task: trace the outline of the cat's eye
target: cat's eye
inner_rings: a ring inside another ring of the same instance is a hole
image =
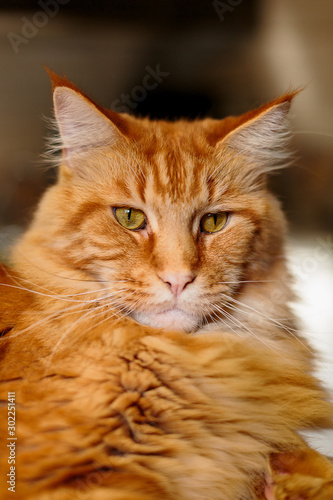
[[[124,227],[130,230],[139,230],[144,228],[146,224],[146,218],[144,213],[140,210],[134,208],[128,207],[116,207],[113,209],[115,217],[120,224]]]
[[[203,216],[200,223],[201,230],[206,233],[214,233],[219,231],[224,228],[228,221],[228,212],[219,212],[217,213],[208,213]]]

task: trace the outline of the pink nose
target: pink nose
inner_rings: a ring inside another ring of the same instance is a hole
[[[188,284],[192,283],[195,279],[195,275],[191,273],[180,273],[164,272],[159,274],[160,279],[170,287],[171,291],[175,297],[178,297]]]

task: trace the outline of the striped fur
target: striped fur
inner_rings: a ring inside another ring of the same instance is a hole
[[[265,188],[264,176],[286,154],[282,148],[286,133],[286,116],[292,93],[244,117],[230,118],[222,121],[207,119],[201,121],[157,122],[121,115],[115,120],[112,113],[97,107],[86,97],[73,88],[55,86],[55,113],[58,123],[63,154],[58,183],[45,195],[31,227],[16,251],[15,258],[24,267],[27,258],[29,270],[37,284],[44,269],[43,281],[49,272],[62,278],[51,280],[59,289],[66,288],[69,278],[96,280],[98,285],[90,284],[88,289],[119,280],[127,280],[126,293],[122,293],[123,284],[114,287],[115,303],[139,322],[153,326],[176,327],[188,331],[197,330],[212,321],[221,302],[221,292],[225,296],[222,302],[227,306],[229,297],[245,292],[248,287],[243,281],[268,281],[280,278],[280,285],[287,293],[283,311],[274,311],[274,317],[291,317],[287,302],[292,293],[287,289],[288,274],[282,259],[284,220],[277,202]],[[122,229],[113,216],[112,206],[131,206],[142,210],[147,215],[147,229],[138,233]],[[171,272],[194,274],[196,280],[184,290],[177,304],[177,313],[163,313],[175,307],[175,301],[160,275]],[[231,214],[225,230],[206,236],[200,232],[200,220],[204,214],[223,210]],[[270,285],[261,285],[255,288],[263,297]],[[275,305],[265,299],[261,308],[266,312]],[[38,262],[35,274],[31,265]]]

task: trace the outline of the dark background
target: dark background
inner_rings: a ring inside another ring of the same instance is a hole
[[[272,178],[271,183],[286,210],[290,224],[289,244],[291,259],[303,305],[298,307],[309,337],[325,355],[323,377],[330,384],[333,379],[333,259],[332,255],[333,227],[333,2],[329,0],[265,0],[163,1],[149,0],[127,1],[38,0],[0,1],[0,250],[4,256],[4,249],[30,220],[33,208],[45,186],[54,181],[55,172],[40,161],[48,128],[43,116],[52,116],[52,102],[49,79],[42,65],[67,76],[101,105],[116,108],[126,105],[130,112],[173,119],[179,116],[192,117],[209,115],[217,118],[244,112],[278,96],[290,88],[305,86],[305,90],[295,99],[291,121],[295,135],[294,146],[298,153],[295,164]],[[165,75],[154,89],[142,92],[145,75],[158,67]],[[321,442],[333,454],[332,433]],[[124,104],[124,95],[130,95],[131,106]]]
[[[293,108],[295,119],[293,123],[299,159],[294,166],[273,179],[273,184],[287,211],[294,231],[331,231],[333,223],[333,126],[332,115],[333,4],[328,0],[279,0],[261,1],[255,0],[179,1],[157,2],[153,0],[126,1],[22,0],[18,1],[0,1],[0,53],[1,59],[0,94],[0,180],[3,193],[0,199],[0,225],[25,224],[30,216],[29,208],[34,205],[44,187],[55,175],[39,166],[39,156],[43,150],[43,140],[47,132],[42,116],[51,116],[51,96],[48,78],[42,66],[46,65],[60,74],[65,74],[102,105],[109,107],[116,101],[119,109],[122,94],[131,95],[141,85],[149,67],[154,69],[158,64],[161,71],[169,74],[144,99],[135,101],[128,111],[155,117],[174,118],[180,116],[192,117],[209,115],[215,117],[241,113],[275,97],[289,88],[305,85],[307,89],[297,98]]]

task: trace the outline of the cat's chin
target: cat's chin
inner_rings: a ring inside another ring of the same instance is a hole
[[[159,313],[145,313],[137,312],[132,314],[133,319],[135,319],[138,323],[149,326],[157,328],[162,328],[168,330],[175,330],[187,332],[192,332],[196,330],[200,322],[199,318],[179,309],[173,309]]]

